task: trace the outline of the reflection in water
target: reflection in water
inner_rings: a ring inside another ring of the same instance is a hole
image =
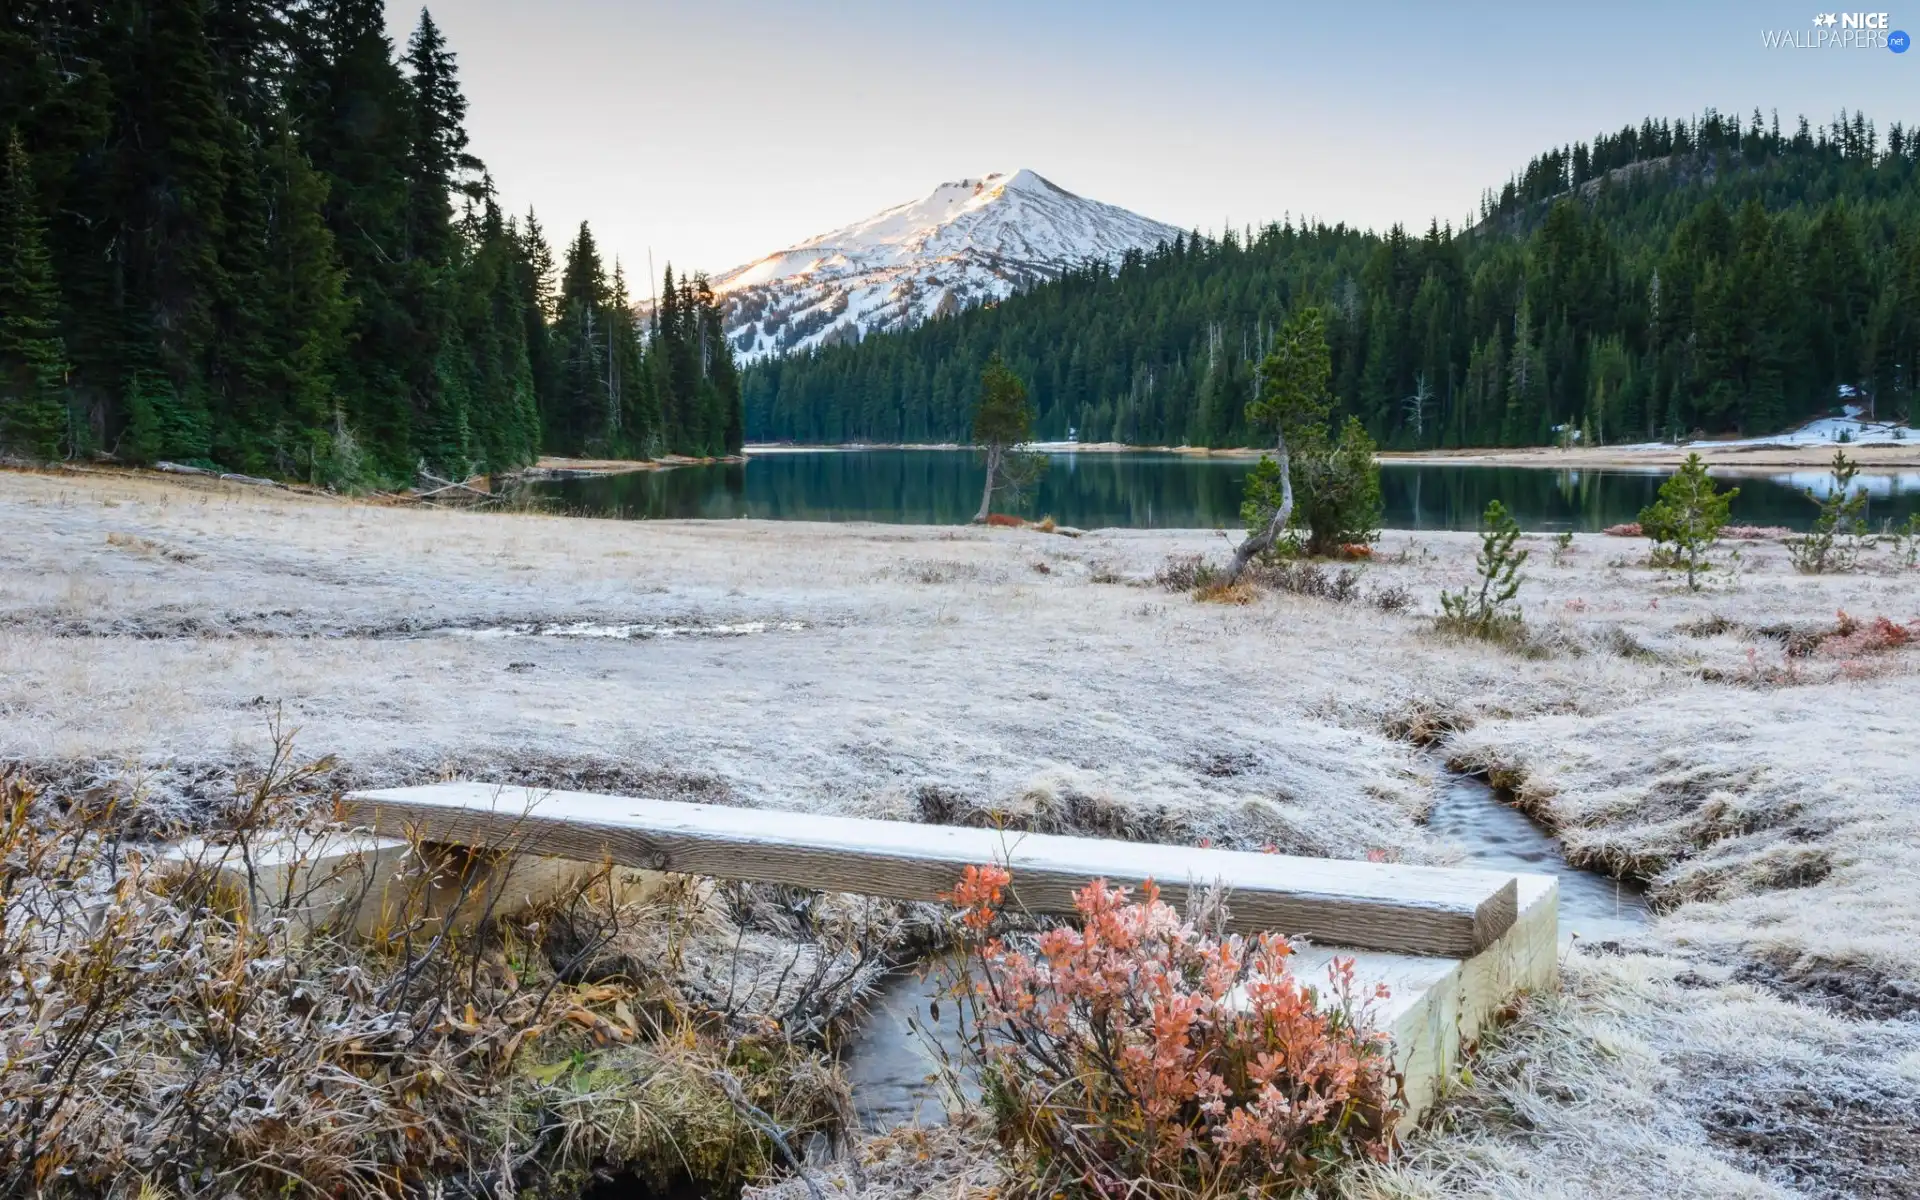
[[[942,524],[964,524],[977,508],[982,478],[977,456],[968,451],[872,451],[775,452],[748,462],[536,483],[531,489],[581,515],[644,518],[740,518]],[[1400,529],[1474,529],[1489,500],[1501,499],[1527,530],[1596,530],[1631,520],[1656,496],[1662,473],[1395,463],[1381,471],[1386,527]],[[1253,460],[1142,453],[1050,454],[1050,469],[1023,504],[1002,509],[1084,528],[1237,528],[1242,484]],[[1807,527],[1816,511],[1799,488],[1826,479],[1821,472],[1806,471],[1774,478],[1740,477],[1732,514],[1735,523]],[[1869,493],[1869,522],[1899,521],[1920,509],[1920,473],[1860,476]]]

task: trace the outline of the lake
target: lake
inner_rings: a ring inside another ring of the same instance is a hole
[[[749,462],[549,481],[529,485],[535,493],[578,515],[636,518],[739,518],[939,524],[964,524],[977,509],[983,474],[976,453],[964,450],[783,451],[751,455]],[[1489,500],[1501,499],[1526,529],[1591,531],[1631,520],[1653,499],[1664,475],[1658,472],[1474,466],[1393,462],[1382,466],[1385,528],[1474,529]],[[1019,504],[995,503],[998,510],[1079,527],[1238,528],[1241,487],[1254,460],[1144,452],[1054,453],[1044,479]],[[1799,489],[1824,483],[1824,471],[1810,469],[1768,477],[1728,477],[1742,489],[1732,508],[1735,523],[1806,528],[1816,511]],[[1859,477],[1870,492],[1870,524],[1920,511],[1920,471]]]

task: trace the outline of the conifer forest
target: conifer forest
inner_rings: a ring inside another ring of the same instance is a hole
[[[1337,403],[1387,449],[1639,442],[1703,433],[1769,434],[1854,396],[1884,417],[1910,412],[1920,344],[1920,137],[1896,123],[1881,132],[1862,113],[1788,127],[1756,110],[1747,120],[1712,112],[1689,120],[1653,120],[1542,155],[1484,201],[1470,222],[1374,232],[1298,218],[1213,236],[1196,233],[1109,266],[1096,263],[1010,298],[912,331],[756,364],[745,376],[748,427],[757,440],[961,441],[980,368],[996,352],[1030,384],[1041,439],[1222,446],[1249,444],[1244,414],[1254,371],[1284,317],[1302,303],[1327,313]]]
[[[421,468],[452,477],[524,467],[542,453],[603,456],[716,455],[739,449],[744,433],[738,378],[705,277],[666,272],[650,316],[638,317],[623,266],[605,261],[587,225],[566,233],[558,258],[535,214],[503,214],[486,167],[469,143],[456,55],[426,10],[403,47],[389,39],[381,0],[18,0],[0,25],[0,452],[38,460],[106,456],[134,464],[167,461],[350,488],[410,481]]]

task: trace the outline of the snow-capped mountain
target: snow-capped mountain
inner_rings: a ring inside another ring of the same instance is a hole
[[[1095,258],[1115,263],[1128,249],[1150,249],[1181,231],[1121,208],[1076,196],[1028,169],[942,184],[925,198],[885,210],[865,220],[813,238],[722,275],[711,284],[726,305],[728,333],[743,361],[861,337],[870,332],[901,329],[996,298]]]

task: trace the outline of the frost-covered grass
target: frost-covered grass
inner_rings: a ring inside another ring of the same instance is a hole
[[[1920,577],[1877,548],[1854,575],[1799,576],[1776,542],[1743,542],[1738,570],[1697,594],[1644,566],[1644,541],[1582,534],[1556,567],[1548,537],[1524,538],[1526,642],[1511,648],[1435,635],[1438,594],[1472,578],[1472,534],[1389,533],[1356,587],[1357,603],[1266,589],[1243,605],[1204,604],[1150,582],[1172,554],[1226,555],[1218,533],[1103,530],[1075,540],[1031,531],[741,522],[626,522],[386,509],[192,481],[1,473],[0,749],[71,785],[144,763],[154,789],[190,800],[206,779],[262,753],[270,707],[282,704],[305,750],[338,755],[349,778],[398,782],[461,775],[919,819],[987,819],[1007,812],[1048,828],[1246,844],[1355,858],[1380,849],[1414,862],[1455,858],[1417,823],[1430,799],[1431,762],[1412,741],[1435,737],[1452,760],[1492,770],[1561,831],[1580,860],[1649,879],[1660,918],[1635,941],[1569,952],[1566,994],[1529,1007],[1399,1168],[1364,1185],[1380,1195],[1899,1195],[1920,1093],[1920,727],[1912,703],[1920,649],[1836,638],[1842,609],[1858,622],[1920,620]],[[744,625],[765,622],[765,633],[681,638],[459,637],[448,631],[517,624]],[[1399,587],[1413,602],[1388,612],[1363,597]]]

